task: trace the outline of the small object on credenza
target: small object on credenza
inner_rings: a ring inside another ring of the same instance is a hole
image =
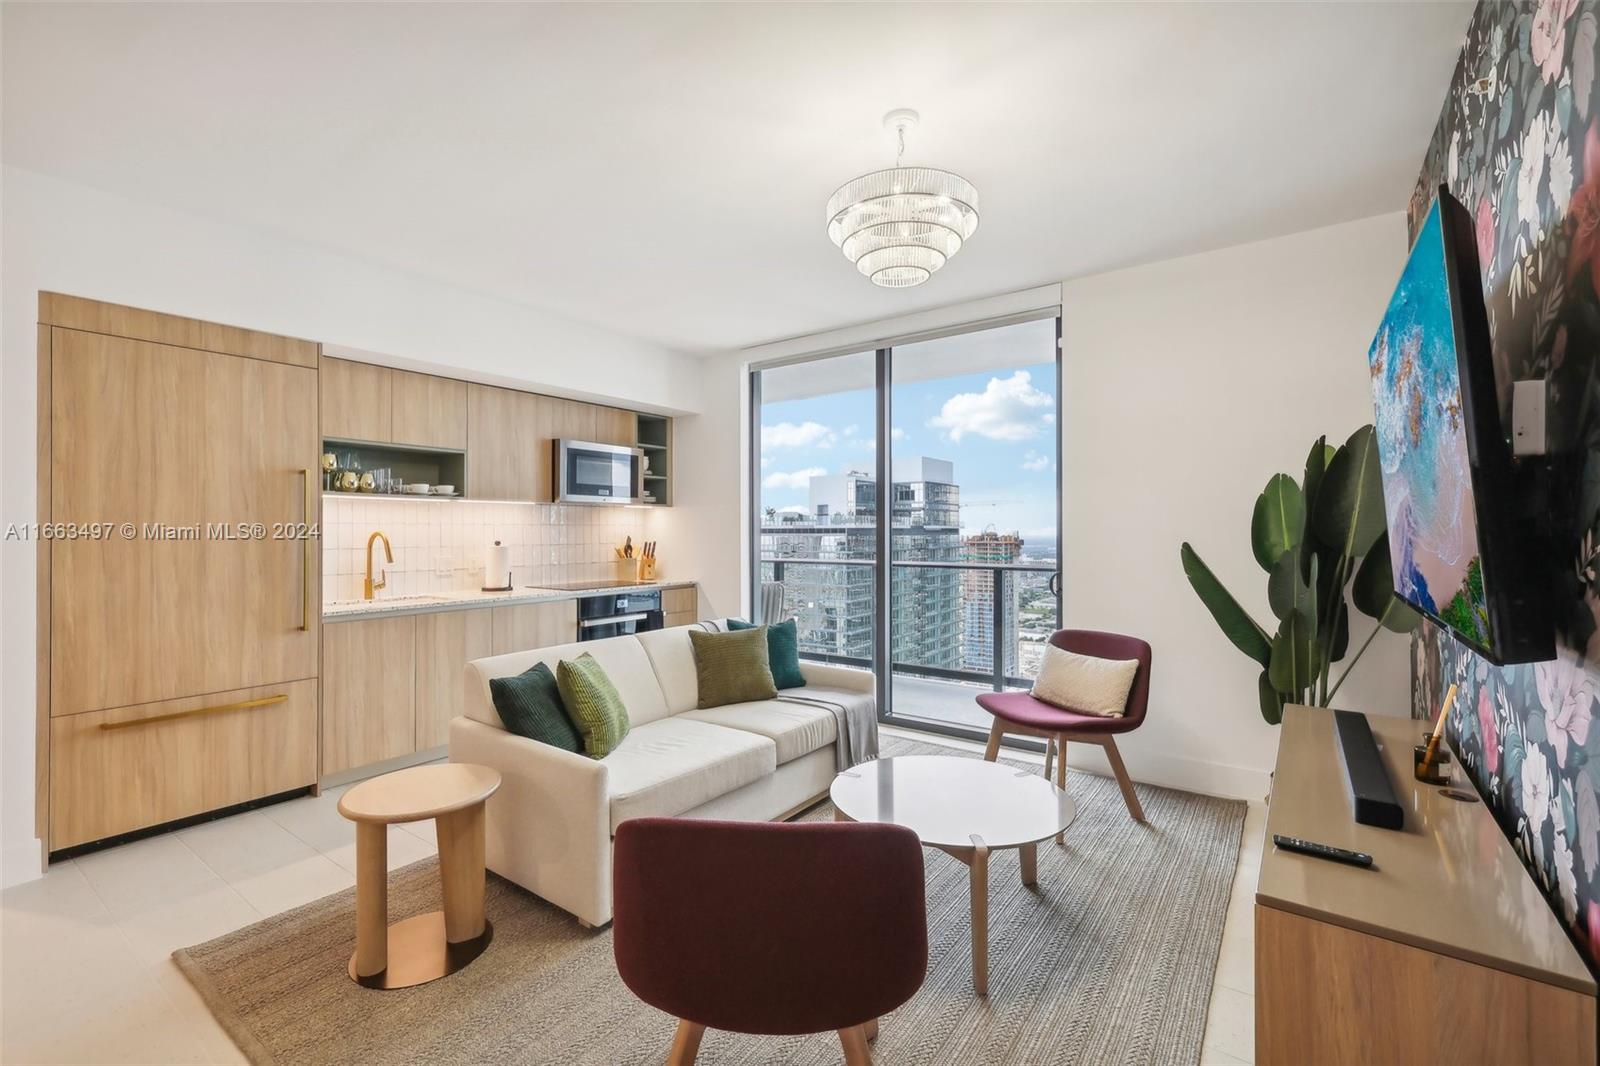
[[[1434,751],[1430,758],[1429,752],[1433,745],[1432,735],[1425,733],[1414,749],[1414,775],[1417,780],[1427,784],[1444,786],[1449,784],[1451,779],[1450,765],[1452,758],[1448,749]]]
[[[1373,857],[1369,854],[1274,833],[1273,842],[1278,848],[1314,857],[1370,869],[1373,864]]]
[[[1367,718],[1359,712],[1336,710],[1333,714],[1338,753],[1345,768],[1353,816],[1356,822],[1381,828],[1399,830],[1404,826],[1404,809],[1397,799]]]
[[[1457,686],[1453,682],[1447,691],[1434,728],[1424,739],[1425,743],[1414,751],[1414,775],[1417,780],[1432,784],[1441,785],[1449,783],[1450,775],[1447,769],[1441,772],[1440,767],[1449,762],[1448,752],[1439,753],[1438,746],[1457,693]]]

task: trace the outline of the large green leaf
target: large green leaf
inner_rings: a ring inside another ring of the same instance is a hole
[[[1278,692],[1298,701],[1315,680],[1320,669],[1320,658],[1315,640],[1315,622],[1302,612],[1296,611],[1283,620],[1272,640],[1268,676],[1273,686]]]
[[[1302,485],[1302,494],[1305,514],[1314,517],[1317,500],[1327,467],[1337,450],[1327,445],[1325,436],[1317,438],[1308,454]],[[1301,554],[1301,575],[1309,580],[1312,552],[1303,550]],[[1308,546],[1314,542],[1309,523],[1303,540]]]
[[[1315,591],[1306,580],[1301,577],[1298,553],[1285,553],[1273,568],[1268,581],[1268,601],[1274,614],[1280,621],[1296,610],[1305,611],[1311,619],[1317,617]]]
[[[1420,617],[1394,593],[1391,560],[1386,532],[1378,540],[1362,560],[1351,588],[1351,599],[1357,609],[1395,632],[1407,633],[1417,625]]]
[[[1287,474],[1278,474],[1271,478],[1257,500],[1252,517],[1251,532],[1252,550],[1257,561],[1270,575],[1282,556],[1297,549],[1303,536],[1305,513],[1301,489]]]
[[[1324,655],[1329,663],[1341,662],[1349,649],[1349,614],[1348,607],[1341,603],[1333,613],[1330,630],[1326,635]]]
[[[1181,548],[1182,565],[1188,580],[1227,638],[1241,651],[1264,667],[1271,661],[1271,643],[1265,630],[1255,622],[1218,580],[1186,541]]]
[[[1285,699],[1272,685],[1266,669],[1259,674],[1258,687],[1261,713],[1266,722],[1271,725],[1280,725]]]
[[[1358,567],[1351,589],[1351,599],[1357,610],[1374,619],[1380,618],[1393,595],[1393,583],[1388,539],[1386,531],[1375,542]]]
[[[1386,528],[1378,452],[1373,428],[1370,424],[1357,430],[1339,450],[1329,465],[1320,485],[1312,521],[1319,539],[1352,561],[1366,554]]]

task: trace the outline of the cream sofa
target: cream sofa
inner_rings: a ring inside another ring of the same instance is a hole
[[[771,821],[796,813],[825,795],[836,773],[837,719],[828,708],[773,700],[696,710],[699,689],[689,633],[693,628],[721,628],[717,622],[501,655],[470,661],[465,672],[465,714],[450,722],[449,759],[494,767],[504,781],[487,806],[487,867],[595,926],[611,921],[611,841],[619,823],[632,817],[659,816]],[[491,700],[489,679],[519,674],[542,661],[554,671],[558,661],[591,653],[614,682],[628,709],[631,730],[618,749],[599,761],[505,732]],[[870,705],[874,702],[873,678],[865,671],[802,662],[807,687],[778,694]]]

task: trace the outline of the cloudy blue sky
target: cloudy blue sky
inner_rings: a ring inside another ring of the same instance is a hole
[[[961,492],[963,532],[977,532],[991,526],[1002,532],[1021,532],[1026,539],[1056,537],[1055,363],[1046,363],[896,384],[892,398],[894,421],[892,453],[897,460],[918,456],[951,460]],[[810,475],[874,470],[875,427],[872,390],[859,390],[762,404],[761,496],[763,508],[805,508]]]

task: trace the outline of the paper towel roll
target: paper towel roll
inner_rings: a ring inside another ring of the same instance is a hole
[[[484,568],[483,589],[498,589],[509,588],[511,584],[511,568],[509,548],[496,541],[486,550]]]

